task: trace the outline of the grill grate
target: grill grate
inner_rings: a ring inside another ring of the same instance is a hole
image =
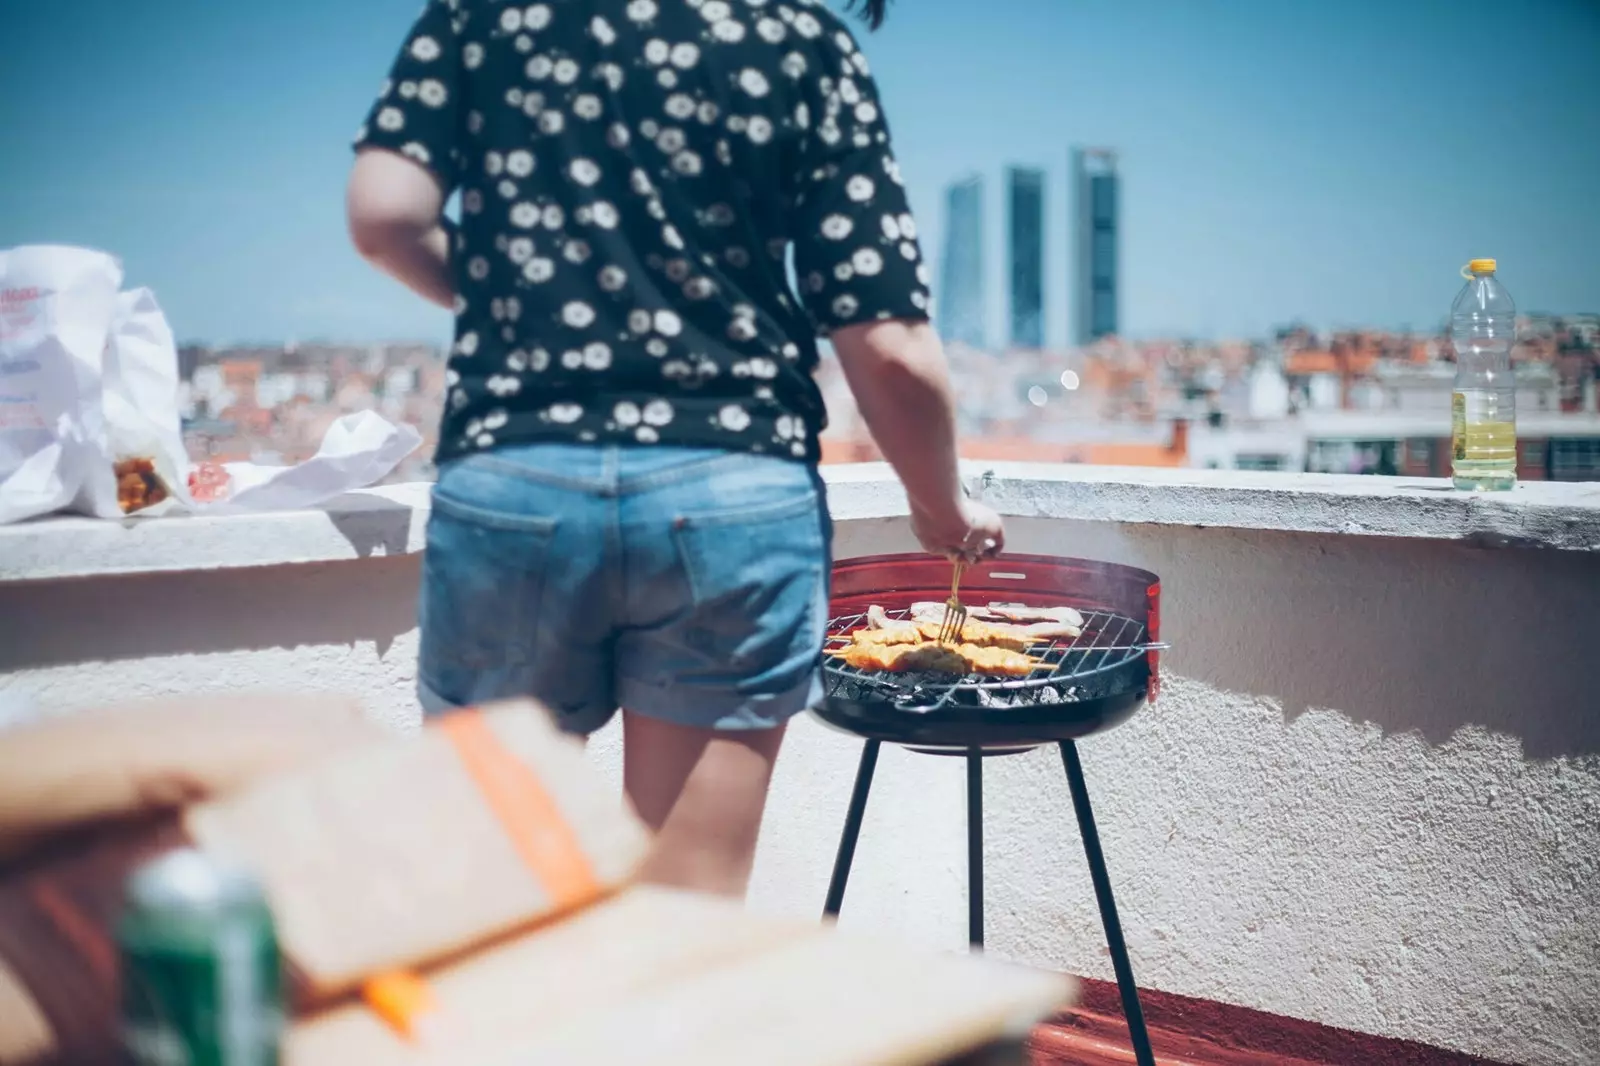
[[[1121,687],[1114,677],[1119,668],[1139,661],[1154,645],[1146,643],[1146,626],[1132,618],[1106,611],[1087,611],[1079,637],[1031,645],[1025,653],[1043,662],[1028,678],[953,677],[935,673],[897,673],[863,670],[826,655],[823,662],[828,695],[855,700],[884,700],[908,710],[933,711],[952,706],[1004,707],[1075,701],[1101,695]],[[831,648],[849,643],[849,634],[868,625],[865,612],[831,619],[826,640]],[[907,609],[885,612],[890,619],[907,619]]]

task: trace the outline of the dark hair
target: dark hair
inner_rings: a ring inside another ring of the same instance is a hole
[[[847,4],[847,10],[860,15],[868,25],[870,29],[875,31],[880,28],[884,20],[889,0],[850,0]]]

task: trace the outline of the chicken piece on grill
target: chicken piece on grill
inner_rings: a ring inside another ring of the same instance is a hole
[[[1021,641],[1021,646],[1048,643],[1053,640],[1075,638],[1082,633],[1082,618],[1069,608],[1051,609],[1025,609],[1038,611],[1059,610],[1078,618],[1076,624],[1069,621],[1046,621],[1023,624],[994,620],[998,617],[988,609],[968,607],[968,624],[981,623],[993,638],[982,643],[1001,643],[1002,634],[1008,647],[1011,641]],[[943,602],[919,601],[912,605],[909,612],[912,619],[919,623],[929,623],[936,626],[943,618],[947,607]]]
[[[855,643],[844,647],[828,650],[830,654],[859,669],[884,672],[934,672],[958,675],[974,674],[1017,677],[1027,676],[1041,664],[1031,657],[1003,648],[981,647],[969,644],[955,645],[930,643],[886,645],[867,643]]]
[[[932,621],[913,621],[889,619],[881,607],[874,605],[867,613],[868,628],[853,631],[850,635],[851,642],[856,644],[888,646],[938,642],[943,619]],[[1018,631],[1016,627],[998,626],[969,619],[963,626],[957,643],[999,647],[1022,652],[1031,644],[1040,642]]]

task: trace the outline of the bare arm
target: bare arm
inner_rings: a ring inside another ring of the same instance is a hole
[[[978,557],[1003,548],[1003,528],[994,513],[967,500],[959,478],[955,406],[944,353],[937,335],[927,322],[891,320],[835,329],[831,338],[847,381],[876,444],[904,484],[911,504],[914,529],[926,549],[939,554],[960,553]]]
[[[448,224],[442,215],[444,195],[436,179],[427,168],[391,151],[372,149],[358,153],[347,187],[347,218],[353,244],[365,259],[425,299],[447,309],[453,307],[456,294],[451,261],[451,242]]]

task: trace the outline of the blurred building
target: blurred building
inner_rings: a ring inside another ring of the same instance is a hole
[[[1045,239],[1044,219],[1045,175],[1041,169],[1012,167],[1007,170],[1009,260],[1010,337],[1012,346],[1025,349],[1037,349],[1044,347],[1044,304],[1043,283]]]
[[[1120,183],[1115,152],[1105,148],[1076,148],[1072,150],[1071,185],[1073,192],[1072,236],[1074,252],[1074,275],[1072,279],[1073,336],[1078,345],[1085,346],[1100,338],[1119,333],[1119,215]]]
[[[985,304],[983,246],[983,185],[981,176],[972,175],[951,185],[946,192],[946,221],[940,289],[938,294],[941,334],[945,340],[980,348],[985,344]]]

